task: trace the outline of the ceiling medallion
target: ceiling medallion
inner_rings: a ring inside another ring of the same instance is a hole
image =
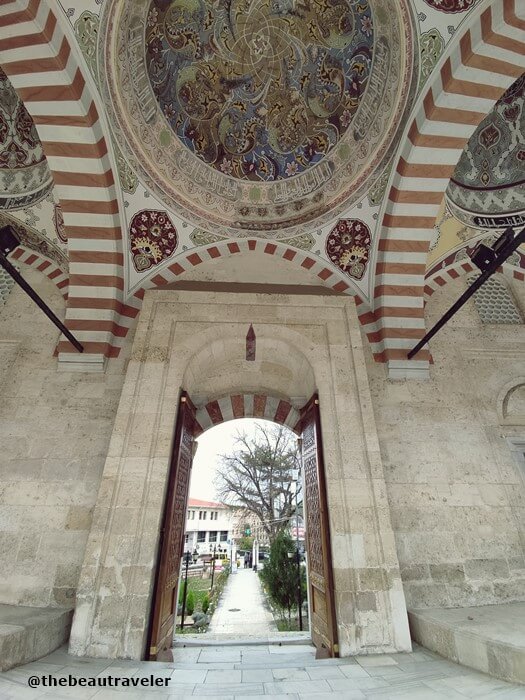
[[[105,5],[99,37],[99,49],[104,81],[103,89],[112,125],[121,148],[152,190],[169,207],[201,228],[211,224],[218,235],[284,237],[305,231],[305,226],[314,221],[317,226],[361,197],[370,181],[390,154],[394,138],[413,97],[413,55],[412,24],[407,0],[326,0],[314,3],[309,0],[234,0],[227,6],[204,0],[153,0],[149,2],[109,0]]]

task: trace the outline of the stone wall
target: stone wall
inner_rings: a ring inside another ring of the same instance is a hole
[[[482,325],[471,302],[430,342],[434,360],[430,381],[387,381],[384,367],[374,363],[369,354],[367,360],[393,526],[408,608],[479,605],[525,599],[524,529],[525,485],[506,441],[507,436],[525,436],[525,425],[500,425],[498,403],[505,388],[524,375],[525,329],[523,325]],[[465,288],[462,279],[433,295],[427,305],[427,329],[446,310]]]
[[[113,360],[105,374],[57,372],[57,361],[53,354],[59,335],[58,330],[26,294],[15,286],[5,306],[0,308],[0,569],[0,603],[47,607],[72,606],[100,480],[123,380],[123,360]],[[39,272],[24,268],[23,275],[59,316],[64,314],[64,300],[55,286]]]

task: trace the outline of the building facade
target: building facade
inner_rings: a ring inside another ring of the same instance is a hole
[[[186,551],[192,552],[196,551],[199,555],[212,553],[214,549],[226,552],[232,539],[233,527],[233,515],[230,509],[223,504],[193,498],[189,498],[188,503],[185,537],[185,543]]]

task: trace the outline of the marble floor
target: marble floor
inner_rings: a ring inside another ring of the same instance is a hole
[[[174,662],[145,662],[78,658],[69,656],[66,649],[60,649],[43,659],[0,674],[0,698],[7,700],[23,700],[36,698],[118,700],[140,700],[150,697],[154,700],[205,696],[221,700],[240,700],[244,698],[271,700],[382,700],[464,700],[468,698],[488,700],[525,699],[525,686],[512,685],[445,660],[434,654],[416,646],[413,653],[323,660],[315,660],[313,647],[307,645],[281,646],[268,644],[259,646],[236,646],[174,649]],[[98,679],[91,683],[112,679],[112,687],[78,687],[79,679]],[[49,687],[53,679],[76,683],[75,687]],[[29,689],[28,682],[30,678],[45,679],[47,685]],[[135,685],[114,687],[115,679],[133,681]],[[149,684],[158,678],[159,687],[143,687],[142,680]]]

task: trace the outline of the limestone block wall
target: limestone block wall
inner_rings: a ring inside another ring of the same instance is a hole
[[[57,371],[57,361],[53,354],[60,333],[23,291],[15,286],[5,306],[0,307],[0,572],[0,603],[56,607],[74,605],[76,588],[88,533],[123,379],[124,360],[113,360],[106,373],[94,374]],[[38,271],[23,269],[24,276],[60,317],[64,312],[64,300],[54,285]]]
[[[506,441],[507,436],[525,437],[525,425],[501,425],[497,407],[498,397],[508,384],[525,375],[525,325],[482,325],[473,305],[468,305],[430,342],[434,360],[430,381],[387,381],[385,369],[368,357],[367,361],[392,522],[408,608],[480,605],[525,599],[524,525],[525,521],[525,484]],[[427,327],[431,326],[462,292],[464,282],[460,280],[433,296],[427,306]]]

